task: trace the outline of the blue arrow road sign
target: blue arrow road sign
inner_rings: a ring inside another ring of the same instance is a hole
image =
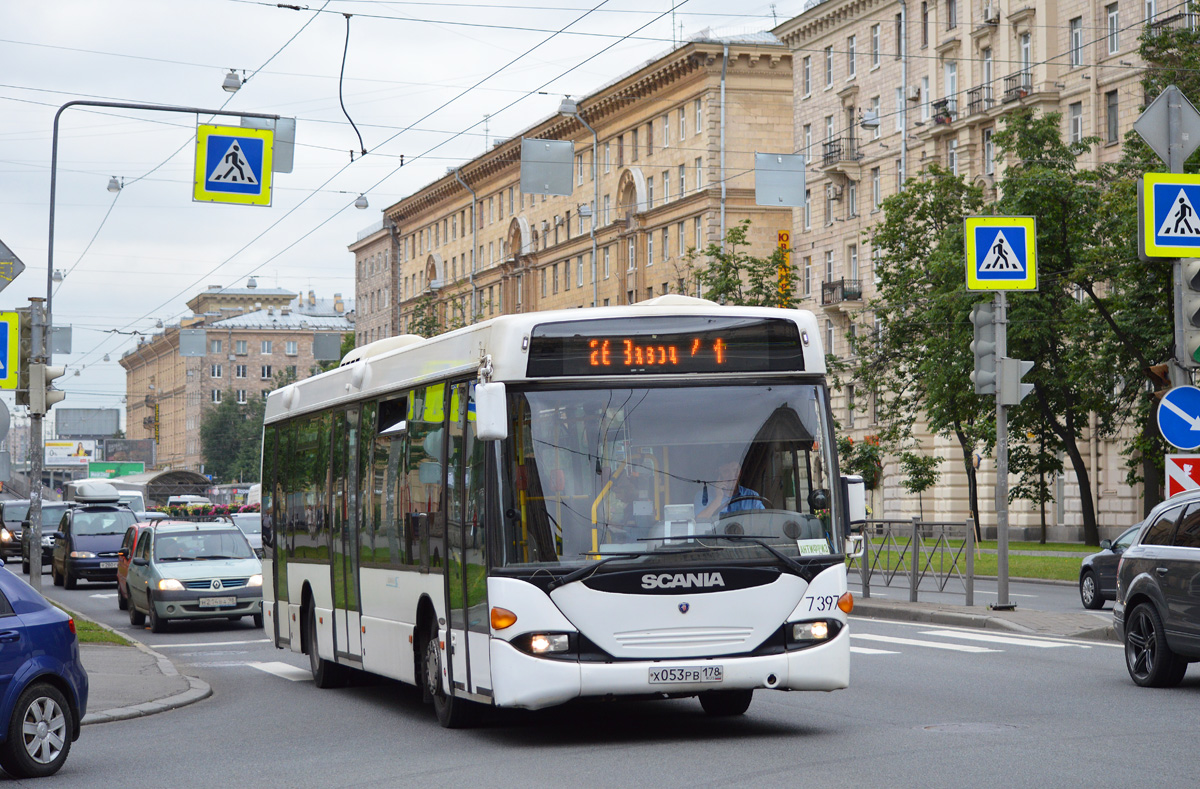
[[[1200,448],[1200,388],[1192,386],[1174,387],[1165,394],[1158,408],[1157,419],[1159,428],[1164,438],[1171,444],[1181,449],[1189,450]]]

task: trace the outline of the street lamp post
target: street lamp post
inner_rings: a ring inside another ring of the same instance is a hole
[[[31,362],[48,365],[52,358],[50,338],[53,326],[52,307],[54,276],[54,247],[59,127],[62,114],[71,107],[83,106],[203,115],[246,117],[279,121],[279,115],[165,105],[87,100],[74,100],[61,105],[54,118],[52,136],[52,154],[50,183],[46,294],[40,332],[35,317]],[[41,547],[42,461],[44,457],[43,413],[31,411],[31,434],[32,452],[29,519],[30,527],[29,543],[30,547],[31,570],[29,579],[31,586],[40,591],[42,570],[40,556]],[[39,312],[35,304],[30,314]]]
[[[568,117],[573,117],[593,135],[592,160],[592,177],[594,188],[594,197],[591,209],[591,276],[593,283],[593,307],[598,306],[597,249],[596,233],[597,213],[599,208],[598,193],[598,136],[596,132],[583,118],[579,112],[578,103],[566,96],[560,105],[559,113]]]

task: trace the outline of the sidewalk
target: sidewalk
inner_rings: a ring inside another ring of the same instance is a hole
[[[998,630],[1051,637],[1073,638],[1119,642],[1112,623],[1112,611],[1068,613],[1055,613],[1028,609],[1020,607],[1012,611],[992,611],[988,607],[900,601],[872,598],[868,599],[856,594],[853,615],[879,619],[922,622],[945,625]]]

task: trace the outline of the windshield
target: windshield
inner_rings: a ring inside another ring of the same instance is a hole
[[[84,536],[124,534],[129,526],[133,525],[137,519],[131,511],[113,508],[108,510],[102,510],[80,511],[75,513],[71,527],[73,532],[77,536]]]
[[[29,502],[13,502],[4,504],[3,509],[3,520],[8,521],[22,521],[28,518]]]
[[[68,507],[64,505],[51,506],[43,503],[41,511],[41,519],[43,527],[50,527],[57,528],[62,518],[63,514]],[[43,528],[44,533],[46,528]]]
[[[154,544],[155,558],[160,561],[184,561],[253,558],[254,554],[242,533],[233,529],[201,531],[178,534],[160,534]]]
[[[511,394],[508,410],[512,421],[503,464],[505,476],[504,562],[508,565],[579,564],[599,556],[623,553],[667,555],[676,562],[684,550],[699,559],[769,558],[771,553],[751,538],[789,556],[828,554],[841,551],[840,538],[830,526],[830,471],[824,391],[817,385],[788,385],[634,388],[531,391]]]
[[[257,535],[261,533],[261,513],[248,513],[246,514],[236,514],[232,516],[233,523],[244,533],[248,535]]]

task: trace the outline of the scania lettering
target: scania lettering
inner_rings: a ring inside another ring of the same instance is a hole
[[[417,685],[444,726],[466,726],[484,706],[538,710],[581,698],[696,697],[710,715],[742,715],[758,690],[827,691],[848,687],[850,647],[844,546],[852,515],[863,513],[862,489],[839,475],[821,332],[809,311],[728,307],[684,296],[664,296],[637,305],[502,316],[429,339],[406,334],[350,351],[337,369],[283,387],[268,396],[263,438],[262,507],[265,628],[276,646],[306,655],[317,687],[337,686],[351,668]]]
[[[725,585],[720,573],[690,574],[674,574],[644,575],[642,579],[642,585],[644,589],[667,588],[716,587],[721,587]]]

